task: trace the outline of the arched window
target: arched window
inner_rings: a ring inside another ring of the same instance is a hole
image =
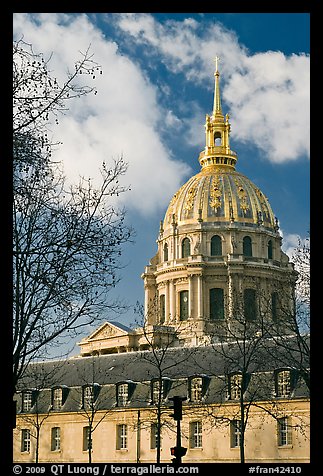
[[[253,289],[245,289],[244,292],[244,315],[246,320],[248,321],[252,321],[256,319],[257,317],[256,293],[257,292]]]
[[[249,236],[245,236],[243,239],[243,255],[247,257],[251,257],[252,255],[252,242],[250,237]]]
[[[268,243],[268,259],[273,259],[273,249],[272,240],[269,240]]]
[[[190,240],[188,238],[184,238],[182,242],[182,258],[186,258],[191,255],[190,250]]]
[[[210,319],[216,319],[214,320],[224,319],[224,292],[222,288],[214,288],[210,289]]]
[[[163,249],[164,259],[164,261],[168,261],[168,246],[166,242]]]
[[[217,131],[214,134],[214,145],[217,146],[221,146],[221,133]]]
[[[211,256],[221,256],[222,254],[222,241],[220,236],[216,235],[211,238]]]

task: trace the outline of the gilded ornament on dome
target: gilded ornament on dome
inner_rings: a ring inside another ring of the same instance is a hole
[[[195,198],[197,191],[197,184],[193,184],[193,185],[189,190],[187,194],[187,198],[184,206],[184,210],[186,211],[190,211],[193,207]]]
[[[221,201],[222,193],[220,189],[220,180],[218,176],[214,177],[212,182],[212,186],[210,190],[210,200],[209,202],[210,206],[216,209],[221,208],[222,203]]]
[[[246,215],[247,211],[250,209],[247,198],[247,194],[246,192],[239,181],[237,180],[235,180],[238,190],[237,194],[240,201],[240,208],[245,215]]]

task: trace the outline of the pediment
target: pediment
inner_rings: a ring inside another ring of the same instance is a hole
[[[116,323],[108,322],[106,322],[103,324],[86,339],[88,341],[92,341],[110,338],[125,336],[132,334],[132,330],[122,325],[122,327]]]

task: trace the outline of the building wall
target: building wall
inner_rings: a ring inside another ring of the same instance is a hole
[[[309,443],[309,402],[306,398],[277,403],[274,414],[278,417],[289,416],[291,425],[291,444],[279,446],[277,434],[277,420],[259,408],[251,407],[245,438],[245,450],[246,462],[293,462],[306,463],[310,460]],[[95,418],[96,422],[103,418],[93,433],[93,441],[92,462],[139,462],[143,463],[156,461],[156,449],[151,449],[151,424],[156,421],[156,414],[150,409],[114,409],[106,413],[98,411]],[[183,462],[187,463],[202,462],[219,462],[240,463],[240,448],[231,448],[230,420],[237,418],[237,405],[228,403],[224,406],[208,405],[208,414],[212,411],[213,416],[224,416],[222,423],[209,416],[199,407],[185,407],[182,423],[182,446],[189,448]],[[40,433],[39,462],[88,462],[88,451],[83,451],[83,427],[88,425],[87,419],[80,413],[51,413],[47,415],[39,415],[40,419],[44,418]],[[17,428],[14,431],[14,462],[35,462],[35,440],[31,438],[31,452],[21,452],[21,429],[26,428],[35,429],[22,415],[17,415]],[[169,417],[169,409],[166,409],[161,420],[168,424],[162,428],[161,462],[171,462],[170,448],[175,445],[176,439],[175,422]],[[202,448],[193,448],[190,436],[190,422],[202,421]],[[127,449],[117,449],[117,425],[127,424]],[[51,431],[52,427],[61,427],[61,450],[51,452]],[[267,403],[262,403],[265,408],[272,410]]]

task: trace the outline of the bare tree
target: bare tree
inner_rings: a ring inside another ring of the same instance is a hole
[[[51,408],[46,399],[46,390],[51,387],[54,383],[59,384],[56,378],[57,371],[60,371],[60,376],[64,374],[64,361],[57,361],[50,368],[41,362],[34,365],[30,365],[28,369],[28,374],[26,379],[22,378],[20,381],[20,390],[15,398],[21,397],[19,404],[20,421],[25,422],[34,429],[29,434],[35,441],[35,463],[39,463],[40,437],[41,429],[44,423],[50,416],[51,412]],[[32,381],[32,386],[29,385]]]
[[[88,423],[87,430],[87,440],[88,462],[92,464],[93,440],[93,434],[100,424],[106,417],[113,407],[106,408],[106,402],[110,400],[111,402],[111,395],[108,394],[108,387],[100,385],[97,381],[101,381],[105,374],[104,370],[100,365],[100,359],[96,356],[91,358],[90,368],[89,370],[88,362],[84,367],[78,366],[77,371],[82,387],[78,389],[77,395],[78,399],[74,399],[78,405],[81,401],[81,407],[78,413],[84,417]]]
[[[283,299],[278,300],[276,308],[276,318],[274,322],[266,321],[265,326],[265,333],[272,338],[275,343],[271,350],[271,354],[280,365],[290,367],[296,370],[303,379],[310,391],[310,236],[304,240],[299,239],[298,245],[295,249],[292,258],[297,276],[292,285],[281,291]],[[286,301],[292,303],[292,305],[285,305]],[[286,293],[290,293],[289,294],[286,300]]]
[[[174,423],[170,418],[170,412],[169,403],[166,402],[166,396],[171,388],[174,394],[176,382],[169,377],[170,373],[179,365],[183,363],[188,357],[189,353],[187,351],[184,356],[175,360],[171,358],[171,349],[178,346],[178,337],[183,324],[179,321],[174,325],[161,324],[149,325],[149,322],[155,321],[156,316],[160,315],[159,301],[156,295],[149,305],[145,314],[142,306],[138,305],[136,311],[141,317],[142,329],[143,334],[141,339],[142,343],[141,345],[146,346],[149,352],[142,352],[141,358],[150,364],[156,377],[153,380],[151,390],[151,419],[141,424],[155,425],[156,458],[156,462],[160,464],[161,450],[161,435],[163,427],[167,427],[172,431],[176,431]]]
[[[275,390],[274,371],[277,365],[290,368],[292,364],[289,356],[285,354],[284,364],[276,359],[277,351],[276,339],[272,337],[273,330],[278,326],[271,320],[272,309],[258,288],[258,297],[252,302],[246,301],[243,293],[235,292],[231,311],[233,312],[230,318],[222,319],[217,323],[218,331],[214,336],[214,342],[208,347],[207,352],[213,351],[222,369],[222,373],[212,367],[213,359],[210,365],[206,354],[204,359],[199,358],[196,365],[209,375],[215,375],[219,383],[218,388],[218,398],[221,406],[204,408],[205,415],[212,417],[216,423],[236,425],[233,430],[237,437],[236,443],[240,451],[240,462],[245,463],[246,458],[245,435],[250,422],[250,412],[253,407],[262,411],[263,417],[268,414],[277,421],[286,408],[280,401],[275,398]],[[286,342],[290,339],[285,326],[280,323],[279,328],[281,332],[277,338]],[[294,426],[302,431],[307,423],[300,416]],[[236,403],[236,407],[231,407],[232,414],[228,418],[226,407],[227,400]],[[295,378],[295,387],[297,383]]]
[[[103,162],[101,170],[102,179],[100,187],[95,188],[90,179],[81,178],[78,185],[68,186],[60,167],[51,158],[53,146],[48,133],[49,124],[52,119],[58,120],[58,114],[67,111],[67,100],[94,92],[92,87],[78,85],[75,80],[81,74],[93,75],[100,70],[88,50],[76,64],[73,73],[68,72],[66,81],[61,84],[49,73],[48,64],[42,56],[34,53],[31,46],[20,41],[14,44],[14,129],[13,143],[14,165],[13,242],[14,318],[14,389],[28,362],[41,354],[45,354],[47,348],[67,333],[76,333],[85,325],[100,319],[100,313],[109,309],[120,310],[120,302],[109,302],[108,291],[115,287],[119,279],[117,271],[120,267],[121,246],[132,238],[133,230],[125,224],[125,210],[116,208],[113,198],[129,189],[118,182],[126,172],[127,165],[122,158],[115,160],[110,168]]]

